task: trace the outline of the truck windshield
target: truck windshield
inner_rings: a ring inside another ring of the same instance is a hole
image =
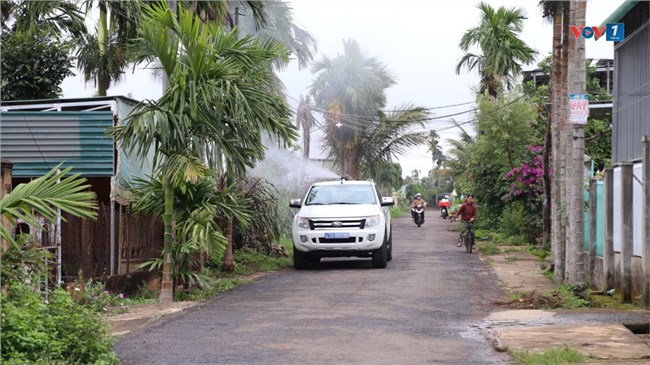
[[[331,185],[313,186],[307,196],[305,203],[307,205],[322,205],[345,204],[375,204],[377,199],[373,189],[370,185],[342,185]]]

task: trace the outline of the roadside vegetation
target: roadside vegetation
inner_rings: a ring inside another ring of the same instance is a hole
[[[540,353],[536,353],[515,351],[509,351],[509,352],[516,364],[527,365],[559,365],[578,364],[586,362],[589,358],[581,353],[566,346],[545,351]]]

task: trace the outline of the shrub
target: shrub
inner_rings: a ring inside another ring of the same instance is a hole
[[[99,314],[94,310],[75,303],[70,295],[60,288],[50,294],[49,303],[45,303],[40,296],[29,287],[21,284],[14,284],[8,287],[7,295],[2,294],[2,335],[1,339],[2,353],[2,362],[9,364],[38,363],[95,364],[117,364],[117,357],[112,351],[113,340]]]

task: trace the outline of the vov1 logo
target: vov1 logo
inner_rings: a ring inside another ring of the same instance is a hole
[[[624,23],[609,23],[604,26],[570,26],[571,33],[577,38],[582,37],[586,39],[595,38],[595,40],[600,39],[604,34],[607,41],[612,41],[619,42],[623,41],[624,37]]]

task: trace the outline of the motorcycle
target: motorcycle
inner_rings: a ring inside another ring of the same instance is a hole
[[[416,223],[419,228],[424,222],[424,206],[422,205],[418,205],[412,208],[412,209],[415,225]]]
[[[443,207],[445,206],[441,207],[440,215],[443,219],[447,219],[447,218],[449,215],[447,207]]]

